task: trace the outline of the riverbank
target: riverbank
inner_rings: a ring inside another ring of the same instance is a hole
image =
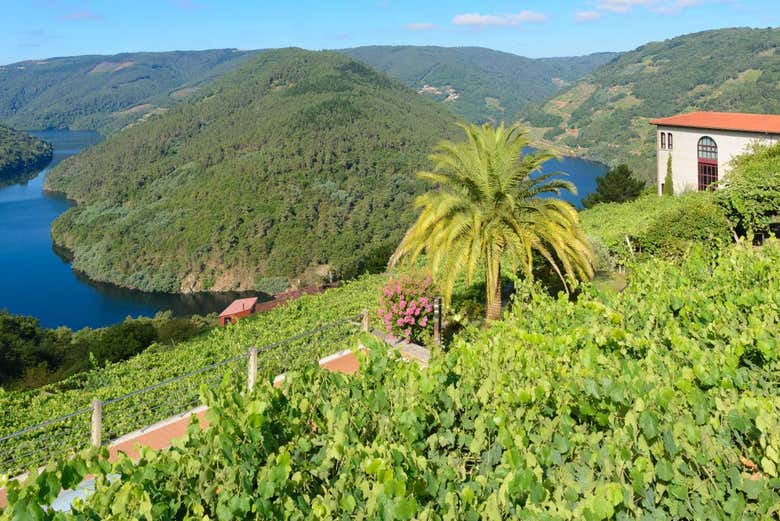
[[[120,323],[127,317],[154,317],[158,312],[170,310],[174,316],[208,315],[223,310],[232,300],[248,295],[240,292],[179,294],[151,293],[125,289],[91,280],[84,274],[72,269],[68,254],[53,244],[50,232],[52,222],[74,204],[63,195],[44,191],[44,182],[49,171],[60,162],[99,141],[102,137],[94,132],[59,130],[31,131],[33,135],[53,145],[53,157],[51,162],[24,182],[0,187],[0,310],[6,309],[10,314],[35,317],[45,329],[65,326],[75,331],[85,327],[98,328]],[[263,299],[270,300],[273,296],[266,294]]]
[[[36,175],[51,162],[53,155],[53,148],[51,144],[28,133],[12,129],[0,124],[0,187],[27,181]]]

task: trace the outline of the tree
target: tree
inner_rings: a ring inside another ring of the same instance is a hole
[[[626,202],[636,199],[643,191],[646,183],[635,178],[632,172],[626,164],[622,164],[617,167],[609,170],[602,176],[596,178],[597,189],[582,200],[583,206],[590,208],[599,203],[616,202]]]
[[[773,225],[777,224],[780,213],[780,143],[769,146],[755,145],[748,151],[732,160],[732,169],[723,181],[723,188],[716,191],[715,200],[724,210],[729,221],[734,225],[736,233],[743,236],[763,236],[771,233]]]
[[[489,125],[461,125],[467,136],[464,142],[442,141],[431,156],[434,166],[433,170],[420,172],[419,177],[436,185],[433,189],[418,197],[415,204],[421,211],[416,221],[407,232],[391,259],[390,266],[403,262],[413,263],[424,252],[430,270],[441,285],[445,300],[449,301],[454,283],[464,273],[469,284],[480,265],[484,268],[486,283],[486,316],[488,320],[500,319],[501,307],[500,279],[502,267],[516,273],[519,269],[527,279],[533,277],[534,252],[538,254],[548,262],[567,287],[564,273],[582,279],[592,277],[592,252],[581,228],[577,211],[569,204],[557,198],[539,198],[543,194],[557,194],[562,190],[576,191],[570,182],[550,178],[552,174],[536,175],[542,164],[553,156],[544,152],[523,154],[523,150],[529,143],[524,130],[516,124],[507,128],[502,124],[496,128]]]
[[[672,170],[672,157],[670,154],[667,159],[667,169],[663,187],[663,195],[667,195],[674,196],[674,190]]]

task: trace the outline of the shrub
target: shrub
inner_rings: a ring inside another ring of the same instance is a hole
[[[597,189],[582,200],[584,208],[590,208],[599,203],[618,202],[625,202],[633,200],[639,197],[642,193],[645,187],[645,182],[636,179],[627,164],[622,164],[610,170],[603,175],[596,178]]]
[[[732,170],[725,179],[725,188],[717,192],[716,200],[724,210],[727,217],[734,225],[740,235],[767,233],[773,218],[780,214],[780,143],[770,147],[756,146],[751,153],[740,156],[733,160]]]
[[[279,276],[277,277],[260,277],[255,282],[255,290],[271,295],[275,295],[284,292],[288,289],[289,285],[288,278]]]
[[[398,338],[402,338],[408,341],[421,342],[425,332],[431,328],[433,308],[432,280],[428,275],[423,278],[407,275],[399,279],[392,280],[383,288],[377,312],[378,317],[382,320],[387,332]]]
[[[720,207],[709,198],[688,198],[687,204],[667,211],[659,215],[648,229],[637,238],[640,247],[647,253],[671,256],[678,256],[685,252],[693,243],[705,243],[719,248],[731,241],[731,233],[729,223]]]
[[[616,269],[616,263],[614,258],[611,254],[609,249],[600,238],[593,237],[589,237],[589,242],[594,253],[595,262],[594,263],[594,269],[598,272],[610,272]]]
[[[646,194],[633,201],[626,203],[601,204],[580,213],[583,227],[593,243],[604,245],[598,258],[601,262],[604,247],[617,263],[624,264],[634,258],[625,239],[629,237],[633,249],[639,248],[648,253],[671,253],[675,255],[692,243],[698,241],[708,242],[712,239],[727,240],[731,236],[729,224],[722,211],[713,202],[716,194],[710,192],[694,192],[671,197],[660,197],[655,194]]]

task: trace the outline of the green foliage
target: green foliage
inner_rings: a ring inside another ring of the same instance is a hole
[[[735,158],[732,163],[732,169],[722,183],[726,186],[716,192],[716,200],[724,209],[727,216],[741,235],[769,233],[769,227],[780,215],[780,143],[770,147],[757,147],[749,153]]]
[[[203,332],[216,323],[214,317],[199,317],[175,318],[169,313],[160,313],[153,318],[126,319],[123,323],[99,329],[86,328],[76,332],[64,327],[53,329],[42,328],[36,318],[12,315],[0,310],[0,386],[7,388],[32,388],[55,382],[77,373],[93,368],[93,364],[98,365],[124,360],[141,352],[156,342],[164,344],[186,340]]]
[[[601,203],[615,202],[619,203],[633,200],[640,196],[646,185],[645,181],[640,181],[634,178],[633,174],[626,164],[622,164],[617,167],[609,170],[602,176],[596,178],[597,189],[582,200],[584,208],[590,208],[596,204]]]
[[[548,130],[543,134],[543,138],[547,140],[552,140],[557,137],[561,135],[565,132],[565,130],[559,127],[553,127]]]
[[[716,245],[726,241],[731,235],[729,226],[722,211],[713,204],[714,196],[712,192],[693,192],[674,197],[659,197],[655,194],[646,194],[631,202],[602,204],[580,212],[581,222],[586,233],[596,245],[597,252],[606,249],[615,259],[601,258],[600,263],[608,264],[614,260],[621,264],[630,262],[644,245],[648,248],[643,252],[664,255],[677,255],[695,242],[707,242],[712,238],[717,240]],[[703,219],[700,224],[696,219]],[[625,240],[629,238],[630,246]]]
[[[617,53],[600,53],[577,57],[530,59],[513,54],[477,47],[381,46],[367,46],[339,51],[372,66],[418,91],[426,85],[439,89],[442,94],[431,94],[458,115],[469,121],[479,123],[514,119],[517,114],[532,103],[541,101],[553,95],[570,82],[577,81],[599,66],[613,59]],[[452,87],[457,94],[457,99],[447,101],[446,87]],[[538,112],[544,123],[551,122],[553,117]],[[556,122],[539,126],[555,126]]]
[[[639,178],[652,183],[655,179],[656,132],[648,120],[694,110],[726,111],[775,114],[780,113],[780,98],[777,90],[780,79],[780,28],[736,28],[708,31],[686,35],[659,42],[652,42],[626,53],[593,71],[591,75],[549,100],[543,107],[543,111],[562,118],[561,127],[571,131],[561,135],[554,141],[609,164],[627,163]],[[532,114],[534,121],[540,118]]]
[[[283,340],[326,323],[358,316],[363,309],[376,309],[379,289],[385,280],[384,276],[361,277],[342,287],[328,290],[321,295],[305,295],[271,311],[250,316],[229,327],[214,328],[187,341],[177,342],[170,338],[152,345],[139,354],[121,362],[112,363],[70,376],[56,383],[28,391],[0,391],[0,410],[15,413],[0,415],[0,437],[88,406],[93,398],[104,400],[169,379],[246,352],[250,346],[260,347]],[[197,403],[198,385],[215,376],[213,371],[183,381],[183,387],[165,386],[118,403],[119,407],[104,409],[104,436],[119,436],[190,409],[194,398]],[[271,380],[285,371],[316,363],[319,358],[355,345],[358,327],[347,325],[329,329],[259,356],[259,381]],[[15,475],[34,463],[39,455],[30,448],[36,446],[37,438],[24,439],[24,443],[0,446],[4,456],[0,470]],[[59,451],[76,450],[89,444],[89,433],[86,427],[63,431],[60,437]],[[5,461],[12,456],[21,458],[22,466],[13,470],[6,467]],[[229,367],[245,377],[246,365]],[[32,433],[44,437],[51,434],[47,429]]]
[[[234,49],[200,51],[181,51],[158,53],[126,53],[110,56],[90,55],[21,62],[0,67],[0,120],[19,128],[45,129],[50,128],[68,128],[106,132],[119,129],[163,107],[167,107],[190,94],[212,79],[238,67],[255,51],[238,51]]]
[[[0,186],[11,182],[15,182],[27,174],[33,173],[41,169],[51,160],[53,151],[51,145],[22,131],[17,131],[0,124]]]
[[[263,292],[271,295],[275,295],[284,292],[289,286],[288,280],[284,277],[260,277],[255,284],[255,290]]]
[[[550,113],[545,111],[540,107],[536,106],[532,106],[523,112],[524,119],[531,125],[535,127],[552,127],[548,132],[558,132],[553,135],[558,135],[564,131],[560,128],[563,122],[563,118],[559,115]]]
[[[96,280],[146,290],[174,291],[255,289],[256,282],[268,277],[297,278],[308,272],[347,278],[371,270],[383,253],[382,266],[412,219],[411,200],[421,187],[412,174],[425,164],[425,156],[436,141],[453,133],[453,117],[440,107],[367,67],[340,54],[289,49],[261,53],[167,113],[128,129],[61,163],[48,178],[46,187],[63,192],[80,203],[56,220],[51,230],[55,242],[73,252],[73,266]]]
[[[780,247],[775,241],[761,251],[732,247],[714,264],[708,255],[694,255],[682,264],[657,259],[638,266],[624,293],[601,293],[587,286],[575,302],[536,291],[524,294],[504,321],[494,323],[490,329],[461,336],[447,353],[438,353],[426,369],[388,357],[385,346],[374,345],[359,374],[351,377],[313,369],[289,373],[282,390],[260,385],[252,395],[243,395],[228,383],[219,394],[205,391],[210,429],[190,428],[188,438],[167,451],[145,451],[137,464],[125,458],[112,465],[94,453],[48,467],[23,490],[11,482],[6,519],[27,514],[43,519],[91,519],[131,517],[141,519],[587,519],[774,519],[780,502],[780,397],[776,394],[780,363],[777,337],[771,333],[780,319]],[[66,515],[42,509],[62,488],[71,488],[87,474],[97,476],[96,492]]]
[[[733,241],[729,223],[722,209],[710,198],[704,198],[690,199],[685,206],[674,208],[658,214],[649,227],[636,237],[636,246],[645,252],[658,255],[680,256],[694,243],[706,244],[715,250]]]
[[[484,269],[486,284],[486,319],[500,319],[502,266],[507,274],[514,275],[519,271],[527,278],[533,278],[534,254],[540,255],[563,280],[564,275],[583,280],[592,277],[592,253],[581,229],[577,212],[569,203],[555,197],[538,197],[545,195],[558,195],[561,190],[577,191],[571,183],[553,178],[554,174],[538,174],[543,163],[553,157],[545,152],[524,153],[529,144],[525,131],[517,124],[507,127],[502,123],[496,128],[490,125],[461,125],[467,136],[466,142],[441,141],[431,158],[435,165],[432,171],[421,171],[418,176],[433,186],[431,190],[417,198],[414,205],[420,209],[420,214],[391,258],[391,265],[399,262],[414,263],[423,253],[429,270],[440,283],[445,302],[449,303],[457,280],[464,276],[470,284],[477,270]]]
[[[672,155],[670,154],[667,159],[666,172],[664,181],[663,192],[664,196],[674,196],[674,185],[672,165]]]

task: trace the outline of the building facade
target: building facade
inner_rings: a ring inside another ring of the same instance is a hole
[[[780,115],[770,115],[712,112],[697,112],[652,120],[651,123],[657,126],[657,185],[658,195],[662,194],[667,171],[668,161],[671,156],[671,168],[675,194],[691,191],[701,191],[714,188],[716,182],[723,179],[731,168],[730,162],[733,158],[746,152],[756,143],[770,145],[780,141]]]

